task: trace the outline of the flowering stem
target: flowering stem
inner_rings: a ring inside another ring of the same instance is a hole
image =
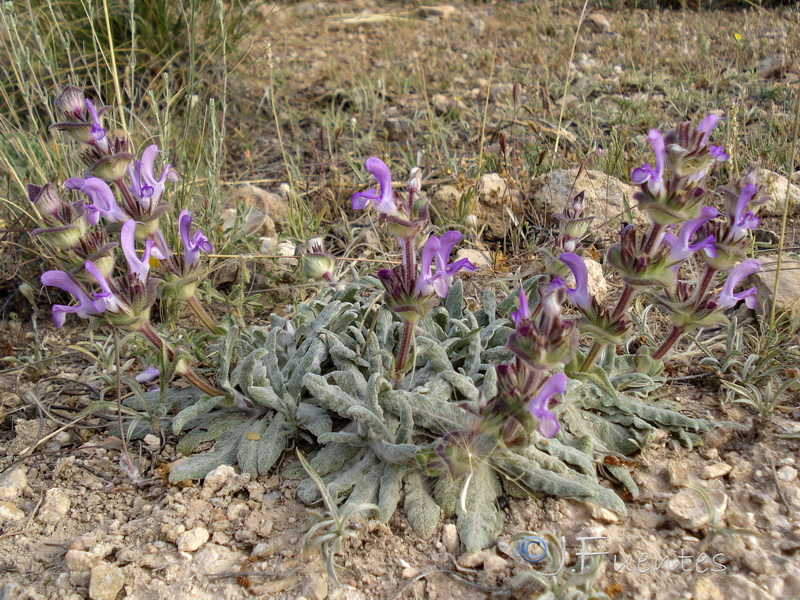
[[[224,396],[228,395],[225,392],[215,387],[199,375],[194,372],[188,365],[182,370],[178,371],[183,377],[198,389],[212,397]],[[139,331],[159,350],[165,349],[169,360],[174,360],[175,356],[174,350],[166,343],[159,336],[152,328],[149,323],[146,322],[140,326]]]
[[[190,307],[211,333],[216,334],[222,333],[221,329],[193,294],[188,301]]]
[[[400,345],[398,349],[395,372],[394,387],[397,390],[402,381],[411,347],[411,343],[413,339],[414,323],[405,319],[403,327],[403,331]]]
[[[138,215],[140,211],[138,206],[127,187],[125,185],[123,179],[113,181],[120,193],[128,209],[128,215]]]
[[[662,343],[653,355],[654,360],[660,360],[679,339],[684,334],[684,327],[673,327],[673,328],[669,335]]]
[[[596,360],[601,350],[607,345],[601,344],[595,341],[586,356],[580,370],[583,372],[587,372],[593,367]]]
[[[625,284],[621,295],[617,302],[611,317],[612,322],[620,319],[626,310],[636,290],[632,285]],[[592,368],[600,352],[605,346],[605,344],[601,344],[595,341],[589,351],[581,367],[581,371],[587,371]]]
[[[700,284],[697,289],[696,294],[695,305],[698,306],[707,290],[717,270],[709,265],[706,265],[706,269],[702,280]]]

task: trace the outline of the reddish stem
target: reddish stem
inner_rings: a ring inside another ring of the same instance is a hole
[[[673,328],[669,335],[653,355],[653,359],[660,360],[679,339],[683,334],[685,330],[681,327],[673,327]]]

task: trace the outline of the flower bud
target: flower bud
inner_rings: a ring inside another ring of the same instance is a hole
[[[407,183],[406,188],[409,193],[418,193],[421,189],[421,176],[422,172],[419,167],[415,167],[411,169],[409,175],[409,179]]]
[[[85,97],[82,90],[72,85],[66,85],[55,101],[55,107],[60,116],[68,120],[73,119],[77,121],[82,120],[85,103]]]

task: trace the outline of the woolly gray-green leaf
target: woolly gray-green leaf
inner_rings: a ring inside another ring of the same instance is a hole
[[[330,385],[323,376],[312,373],[308,373],[303,379],[303,383],[308,390],[312,395],[316,404],[334,412],[346,418],[349,408],[354,405],[353,398],[337,387]]]
[[[215,397],[207,397],[194,404],[187,407],[180,411],[173,419],[172,427],[174,435],[180,434],[186,424],[199,417],[209,412],[226,399],[222,396]]]
[[[458,481],[454,480],[448,473],[438,478],[434,486],[434,496],[435,500],[442,510],[445,517],[448,518],[454,516],[456,512],[456,506],[459,501],[459,493],[460,493]]]
[[[243,472],[248,473],[256,477],[259,475],[258,462],[258,450],[265,433],[268,429],[270,422],[281,418],[279,414],[274,419],[270,419],[265,416],[259,419],[252,420],[247,427],[243,429],[238,445],[236,461]]]
[[[461,501],[456,504],[456,511],[459,534],[462,542],[469,553],[476,552],[492,545],[502,528],[503,520],[503,513],[497,509],[495,500],[500,494],[499,483],[495,472],[487,465],[483,463],[475,463],[472,467],[471,475],[462,477],[458,484],[462,486]]]
[[[378,498],[379,514],[380,520],[385,523],[389,521],[394,514],[401,498],[402,487],[403,479],[407,470],[407,467],[397,464],[387,464],[384,468],[383,474],[380,480],[380,486]]]
[[[441,517],[441,509],[429,494],[419,473],[415,471],[408,471],[405,477],[404,498],[404,511],[409,523],[417,534],[424,539],[429,538],[435,531]]]
[[[331,431],[332,427],[332,421],[327,411],[320,407],[302,401],[297,407],[296,416],[297,424],[317,437]]]

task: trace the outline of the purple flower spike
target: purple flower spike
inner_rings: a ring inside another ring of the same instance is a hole
[[[511,313],[511,317],[515,324],[515,327],[519,327],[520,323],[529,319],[530,315],[528,300],[523,288],[520,288],[520,306],[519,310]]]
[[[163,194],[166,181],[178,181],[180,177],[170,164],[165,165],[161,172],[160,176],[156,179],[154,171],[155,160],[159,153],[158,145],[152,144],[143,151],[141,160],[136,160],[134,165],[128,165],[128,171],[131,182],[130,190],[132,194],[138,198],[143,209],[147,212],[155,208]]]
[[[701,209],[699,216],[684,223],[681,227],[678,236],[668,232],[664,234],[664,242],[671,250],[670,261],[677,264],[699,250],[704,250],[709,257],[717,257],[714,235],[709,235],[703,240],[694,244],[689,244],[701,226],[718,216],[718,211],[715,207],[706,206]]]
[[[190,270],[196,266],[199,262],[199,251],[210,252],[214,250],[208,238],[198,229],[190,236],[190,231],[192,223],[192,218],[187,210],[183,210],[179,216],[179,230],[184,252],[185,269]]]
[[[569,267],[575,277],[576,287],[572,288],[565,286],[567,291],[567,295],[573,304],[587,311],[591,306],[591,299],[588,290],[588,274],[586,266],[582,258],[575,254],[570,252],[566,252],[559,256],[560,260]]]
[[[369,157],[365,163],[365,167],[376,179],[378,183],[378,187],[373,190],[369,190],[353,194],[351,203],[354,210],[361,210],[371,203],[377,211],[388,216],[396,215],[398,211],[394,199],[394,194],[392,188],[392,178],[388,167],[383,161],[376,157]]]
[[[101,179],[94,177],[84,178],[69,178],[64,185],[69,189],[78,189],[92,201],[86,208],[88,212],[87,220],[90,225],[96,225],[99,221],[100,216],[104,217],[108,222],[126,222],[130,217],[121,209],[117,203],[115,195],[107,183]]]
[[[40,280],[43,285],[52,287],[56,287],[71,294],[78,302],[77,306],[57,305],[52,305],[52,315],[55,326],[59,328],[63,326],[66,318],[67,313],[76,314],[81,318],[85,318],[102,313],[103,311],[96,308],[94,303],[88,296],[82,288],[70,275],[63,271],[55,270],[50,270],[41,275]]]
[[[529,408],[530,414],[539,420],[539,429],[542,435],[549,438],[553,437],[558,433],[560,426],[552,412],[548,409],[554,396],[560,394],[564,394],[566,390],[567,378],[563,373],[556,373],[549,378],[540,389],[538,395],[530,401]]]
[[[744,261],[732,269],[727,278],[716,304],[717,308],[729,308],[735,306],[739,301],[744,300],[748,308],[753,309],[756,307],[757,301],[756,297],[757,291],[756,287],[752,287],[747,290],[737,293],[732,292],[740,283],[744,279],[750,275],[760,270],[762,264],[757,260],[753,259],[749,259]]]
[[[648,141],[653,149],[655,155],[656,163],[655,169],[648,163],[632,171],[632,180],[638,185],[644,185],[646,182],[648,190],[652,196],[657,198],[662,196],[665,192],[665,188],[663,180],[663,171],[666,158],[666,149],[664,140],[661,134],[658,130],[654,129],[648,133]]]

